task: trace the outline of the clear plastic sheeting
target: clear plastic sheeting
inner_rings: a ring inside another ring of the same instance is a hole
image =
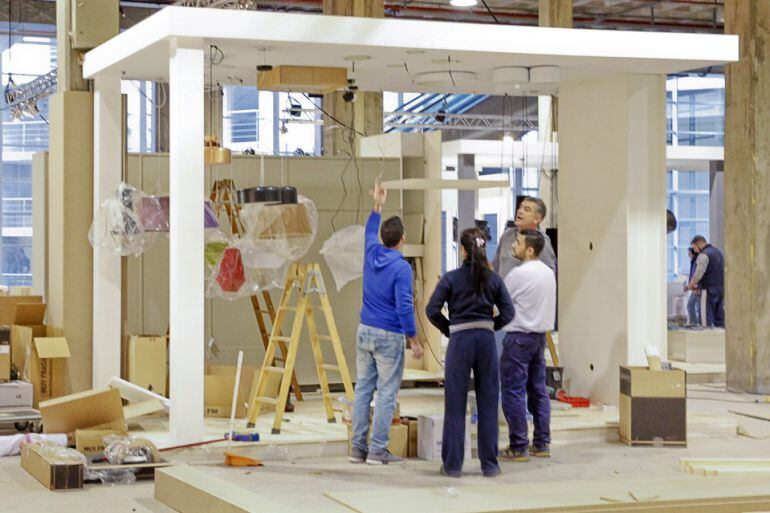
[[[250,203],[243,206],[240,215],[246,231],[244,238],[250,240],[256,248],[264,253],[270,253],[290,261],[295,261],[301,258],[308,252],[316,237],[318,226],[318,212],[313,201],[306,197],[299,195],[297,203],[277,204]]]
[[[92,246],[101,246],[120,256],[139,255],[151,246],[156,240],[154,234],[146,232],[139,215],[145,195],[127,183],[121,183],[115,193],[115,197],[108,199],[102,203],[91,225],[88,236]]]
[[[348,283],[363,276],[363,270],[365,239],[365,228],[360,225],[351,225],[335,232],[325,241],[320,251],[332,273],[338,292]]]
[[[105,457],[112,465],[123,465],[136,464],[155,463],[160,460],[159,452],[153,443],[147,440],[130,436],[107,436],[103,438],[106,445],[104,452]]]
[[[26,443],[43,442],[50,445],[54,445],[66,447],[67,443],[67,434],[42,434],[31,433],[27,434],[18,434],[6,436],[0,436],[0,457],[19,455],[20,451],[21,445]]]
[[[206,244],[206,259],[208,264],[215,255],[218,260],[211,270],[207,285],[206,297],[230,300],[236,300],[244,297],[248,297],[260,292],[283,287],[288,267],[290,262],[282,257],[259,249],[250,239],[236,239],[231,243],[225,243],[221,241],[214,241]]]

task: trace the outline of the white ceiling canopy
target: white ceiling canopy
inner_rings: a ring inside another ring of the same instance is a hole
[[[493,82],[495,69],[524,66],[532,71],[546,65],[557,82],[581,80],[621,73],[665,74],[733,62],[738,59],[738,37],[728,35],[613,31],[419,21],[415,20],[362,18],[215,9],[167,7],[86,54],[83,73],[89,78],[103,73],[123,76],[127,79],[166,81],[168,77],[169,44],[174,38],[205,48],[215,44],[224,54],[222,62],[214,67],[215,80],[225,83],[255,84],[258,64],[351,67],[354,61],[356,82],[361,90],[498,94],[519,94],[512,85],[509,92]]]

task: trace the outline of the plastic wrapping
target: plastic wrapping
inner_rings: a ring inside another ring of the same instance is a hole
[[[127,468],[125,469],[90,469],[86,471],[86,480],[91,481],[100,480],[102,484],[113,485],[124,485],[133,484],[136,480],[135,471]]]
[[[234,247],[228,247],[223,251],[216,274],[216,281],[224,292],[237,293],[246,281],[244,268],[240,250]]]
[[[362,277],[363,271],[365,240],[365,228],[360,225],[351,225],[335,232],[325,241],[320,251],[323,256],[335,282],[338,292],[349,282]]]
[[[254,243],[255,247],[265,253],[269,253],[291,261],[296,261],[304,256],[310,248],[316,237],[318,226],[318,212],[313,201],[300,195],[296,204],[278,204],[270,205],[258,203],[254,204],[245,204],[241,210],[241,219],[244,225],[246,233],[244,237]]]
[[[168,232],[170,228],[170,220],[169,209],[170,207],[169,196],[165,195],[145,195],[142,200],[139,210],[139,216],[145,231],[150,232]],[[213,203],[208,200],[204,200],[204,228],[211,229],[219,227],[219,221],[216,214]]]
[[[45,441],[47,442],[41,443],[39,452],[41,456],[56,462],[66,464],[83,464],[85,468],[87,461],[85,456],[77,450],[55,444],[50,441]]]
[[[106,446],[104,452],[105,458],[113,465],[154,463],[160,459],[158,450],[153,443],[145,439],[127,436],[113,436],[104,436],[104,441]]]
[[[146,233],[138,213],[143,202],[144,194],[127,183],[121,183],[115,193],[115,197],[110,198],[103,202],[90,227],[88,237],[92,246],[101,246],[121,256],[139,255],[151,246],[155,241],[153,234]]]

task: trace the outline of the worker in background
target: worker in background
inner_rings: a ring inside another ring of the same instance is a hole
[[[378,465],[403,461],[388,451],[389,432],[403,373],[405,336],[416,358],[422,357],[422,347],[416,337],[412,268],[400,253],[405,240],[405,232],[402,220],[397,216],[390,217],[380,225],[382,209],[388,192],[377,181],[370,193],[374,199],[374,205],[365,229],[365,247],[363,281],[363,302],[357,334],[357,376],[352,424],[351,462]],[[372,421],[371,440],[367,443],[369,431],[370,406],[376,389],[377,394]],[[378,228],[382,242],[378,241]]]
[[[706,293],[705,310],[706,325],[710,327],[725,327],[724,298],[724,257],[720,250],[709,244],[703,236],[697,235],[692,239],[691,247],[697,255],[695,271],[688,284],[689,290],[700,290]],[[701,316],[705,315],[702,309]]]
[[[511,253],[510,249],[517,237],[519,231],[527,229],[536,229],[543,234],[545,241],[545,246],[539,258],[556,273],[556,257],[549,237],[540,228],[540,224],[545,217],[547,211],[544,201],[539,198],[527,196],[521,200],[515,215],[514,226],[506,229],[501,236],[492,264],[493,268],[504,279],[513,268],[521,265],[522,261]]]
[[[689,320],[689,325],[694,326],[701,326],[700,304],[701,300],[701,293],[700,289],[696,288],[690,291],[687,303],[687,309]],[[688,255],[690,259],[690,267],[688,279],[684,286],[685,291],[689,290],[689,285],[695,273],[696,267],[696,261],[697,255],[691,246],[688,249]]]
[[[464,456],[466,407],[471,370],[473,374],[478,414],[478,455],[483,476],[494,477],[500,474],[498,459],[498,413],[499,379],[498,357],[494,334],[513,318],[514,313],[510,298],[500,277],[490,270],[486,255],[486,241],[481,229],[471,228],[463,231],[460,240],[463,263],[459,268],[444,275],[436,287],[426,307],[427,318],[449,339],[445,360],[445,395],[441,474],[453,477],[461,477]],[[449,320],[441,313],[445,302],[448,306]],[[494,306],[500,313],[494,317]]]
[[[550,399],[546,388],[545,333],[553,329],[556,311],[556,280],[553,270],[539,259],[547,240],[539,230],[526,229],[519,232],[513,245],[513,254],[523,263],[515,268],[505,277],[505,284],[516,312],[513,321],[504,328],[506,333],[500,363],[502,406],[509,429],[509,447],[503,451],[502,458],[517,461],[529,461],[529,456],[550,457]],[[534,434],[531,447],[529,444],[527,410],[532,413],[534,424]]]

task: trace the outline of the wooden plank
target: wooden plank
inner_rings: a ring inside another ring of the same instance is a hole
[[[381,184],[388,189],[397,190],[424,190],[443,189],[466,190],[476,190],[488,188],[507,188],[511,185],[506,181],[470,180],[433,179],[427,178],[408,178],[397,180],[385,181]]]
[[[294,510],[284,505],[275,503],[268,499],[207,472],[185,465],[155,470],[155,499],[167,506],[181,513],[207,513],[211,512],[224,513],[290,513]]]
[[[719,487],[713,484],[717,481],[685,476],[680,478],[560,482],[558,488],[560,493],[553,493],[553,483],[531,483],[503,486],[458,484],[452,492],[443,487],[399,490],[398,513],[422,513],[426,511],[441,511],[445,513],[494,513],[505,512],[528,513],[563,512],[587,513],[632,511],[636,513],[740,513],[770,508],[770,494],[765,477],[745,476],[737,477],[718,477]],[[324,495],[359,513],[390,513],[393,509],[393,490],[362,490],[353,492],[333,492]]]

